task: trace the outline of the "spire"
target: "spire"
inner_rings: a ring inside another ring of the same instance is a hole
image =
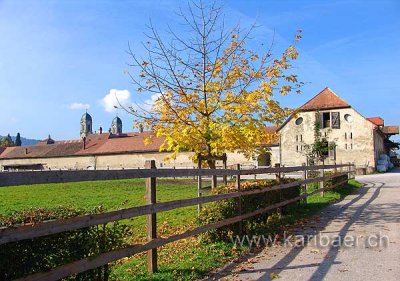
[[[92,134],[92,117],[87,113],[87,109],[86,108],[86,112],[82,115],[80,123],[80,136],[81,138],[85,137],[90,134]]]
[[[118,114],[113,120],[111,126],[111,133],[117,135],[121,135],[122,133],[122,121],[118,116]]]

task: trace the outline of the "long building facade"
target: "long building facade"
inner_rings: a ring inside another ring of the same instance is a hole
[[[298,113],[290,118],[280,128],[268,127],[269,133],[278,133],[280,142],[269,144],[270,154],[256,155],[252,159],[247,159],[241,154],[236,152],[227,154],[228,165],[240,164],[246,166],[272,166],[278,163],[287,166],[300,165],[307,162],[305,151],[305,146],[311,144],[314,140],[314,130],[316,121],[320,122],[322,136],[335,143],[336,147],[331,151],[326,159],[326,163],[354,163],[358,167],[374,171],[381,154],[387,154],[396,145],[389,140],[390,136],[399,134],[399,126],[385,126],[381,117],[365,118],[330,89],[326,88],[298,109]],[[37,144],[31,146],[0,148],[0,170],[48,170],[61,169],[65,170],[78,169],[122,169],[143,168],[146,160],[155,160],[157,167],[193,167],[192,152],[182,152],[173,160],[165,160],[171,153],[159,151],[164,139],[154,137],[152,144],[144,145],[144,139],[154,133],[141,131],[137,132],[123,133],[121,120],[118,116],[113,120],[109,131],[104,133],[101,127],[98,132],[93,133],[92,117],[86,112],[80,120],[80,139],[76,140],[58,141],[53,140],[50,136]]]

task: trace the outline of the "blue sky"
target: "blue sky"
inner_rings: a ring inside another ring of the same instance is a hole
[[[25,137],[43,139],[50,133],[55,140],[79,138],[79,121],[87,104],[96,129],[101,126],[107,129],[116,113],[100,101],[114,90],[125,91],[126,100],[142,102],[151,97],[136,94],[135,88],[124,73],[130,60],[126,52],[129,42],[137,54],[144,52],[139,42],[145,40],[143,33],[150,18],[161,34],[167,23],[179,30],[178,19],[174,12],[187,1],[77,1],[38,1],[0,0],[0,135],[21,133]],[[297,29],[303,29],[303,38],[299,45],[300,57],[296,65],[296,71],[302,81],[307,82],[300,96],[291,95],[281,100],[284,105],[292,107],[300,106],[324,88],[328,86],[366,117],[381,116],[387,125],[400,125],[399,73],[400,59],[400,1],[268,1],[252,0],[242,1],[224,0],[223,4],[227,22],[233,24],[238,20],[243,28],[257,20],[259,27],[253,32],[254,44],[269,43],[274,29],[277,53],[290,43]],[[124,131],[132,131],[132,118],[124,112],[118,112],[124,123]]]

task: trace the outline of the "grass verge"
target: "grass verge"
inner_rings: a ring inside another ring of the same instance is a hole
[[[0,206],[0,214],[11,214],[12,212],[32,207],[50,208],[60,206],[88,209],[101,205],[107,210],[111,210],[144,204],[144,180],[122,180],[118,181],[86,182],[77,183],[10,187],[0,189],[0,196],[3,202]],[[150,276],[146,271],[146,257],[145,253],[126,258],[114,263],[110,277],[111,280],[194,280],[202,277],[211,270],[218,268],[242,254],[248,248],[244,247],[234,247],[230,241],[205,244],[195,237],[186,239],[169,244],[159,249],[159,272]],[[289,214],[282,217],[281,224],[287,225],[315,214],[326,206],[339,200],[351,193],[361,185],[352,179],[346,186],[325,193],[324,198],[317,194],[309,197],[306,204],[299,204],[289,207]],[[158,215],[158,232],[161,237],[165,237],[185,231],[196,226],[196,206],[162,213]],[[159,179],[157,202],[196,197],[196,187],[195,182],[190,180],[176,181]],[[122,221],[130,226],[130,232],[127,238],[130,243],[140,243],[145,241],[145,217],[139,217],[133,219]]]

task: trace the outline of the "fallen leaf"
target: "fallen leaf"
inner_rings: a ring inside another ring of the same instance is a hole
[[[270,279],[278,279],[282,277],[278,274],[273,272],[272,272],[269,274]]]

